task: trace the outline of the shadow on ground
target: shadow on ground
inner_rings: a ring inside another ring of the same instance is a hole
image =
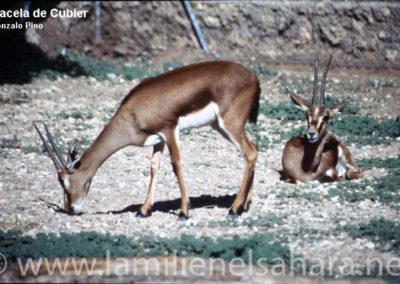
[[[233,202],[236,196],[236,194],[232,195],[215,196],[207,195],[203,195],[196,197],[191,197],[190,200],[191,209],[194,209],[206,207],[212,207],[229,208]],[[154,203],[152,208],[152,212],[168,212],[180,209],[180,199],[175,199],[173,200],[163,201],[159,201]],[[103,214],[120,214],[128,212],[137,212],[142,204],[132,204],[120,210],[116,210],[105,212]],[[96,212],[99,214],[102,212]]]
[[[207,195],[203,195],[195,197],[190,198],[190,208],[193,209],[208,207],[213,208],[213,207],[228,208],[231,206],[237,194],[232,195],[215,196]],[[180,209],[180,198],[172,200],[160,201],[154,203],[152,208],[152,212],[162,212],[166,213]],[[93,214],[121,214],[131,212],[138,212],[142,204],[132,204],[120,210],[113,210],[105,212],[97,212]],[[45,206],[53,210],[58,213],[65,214],[69,215],[65,210],[56,204],[52,203],[40,198],[39,200],[45,204]]]

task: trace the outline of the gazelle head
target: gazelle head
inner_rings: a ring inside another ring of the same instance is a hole
[[[58,179],[63,189],[64,195],[64,210],[69,214],[75,215],[80,213],[84,200],[89,190],[91,182],[91,178],[88,179],[79,171],[80,163],[79,145],[75,142],[71,146],[68,153],[67,162],[63,157],[47,127],[43,122],[48,142],[46,140],[44,136],[40,131],[36,123],[33,123],[43,143],[46,152],[48,153],[54,164],[58,174]]]
[[[331,55],[328,62],[326,69],[325,69],[321,83],[319,105],[317,102],[318,76],[318,67],[319,63],[317,58],[315,61],[314,70],[314,82],[313,89],[312,102],[310,103],[306,101],[297,95],[287,88],[290,94],[291,99],[294,104],[305,113],[308,125],[307,132],[307,139],[310,143],[314,143],[318,141],[323,137],[324,137],[327,131],[328,121],[339,112],[341,112],[347,104],[347,102],[343,102],[336,104],[332,106],[325,106],[325,87],[327,74],[331,63],[332,55]]]

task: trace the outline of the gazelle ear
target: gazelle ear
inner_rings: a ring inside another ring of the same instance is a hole
[[[292,92],[290,92],[290,96],[292,101],[295,105],[298,108],[304,112],[308,111],[310,107],[310,104],[308,103],[303,99]]]
[[[344,108],[345,108],[348,103],[349,102],[341,102],[343,103],[339,103],[329,107],[329,116],[332,117],[336,115],[337,113],[342,112]]]
[[[74,169],[78,167],[79,167],[79,163],[81,156],[81,148],[79,143],[75,140],[71,146],[68,152],[68,169]]]

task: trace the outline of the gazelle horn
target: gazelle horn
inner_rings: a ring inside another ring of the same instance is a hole
[[[312,105],[314,105],[316,104],[316,100],[318,85],[318,68],[319,62],[318,58],[316,58],[314,68],[314,75],[313,90]]]
[[[58,172],[64,168],[66,168],[66,164],[65,161],[56,145],[53,138],[48,130],[48,129],[45,123],[43,123],[46,131],[47,137],[51,145],[51,148],[50,146],[47,142],[43,135],[40,131],[36,123],[34,122],[33,124],[41,139],[46,150],[53,162]]]
[[[43,122],[48,139],[54,150],[54,151],[62,165],[65,169],[67,166],[67,164],[64,158],[60,152],[60,151],[55,143],[53,138],[51,134],[48,129],[47,125],[44,123]]]
[[[328,73],[331,64],[332,56],[331,54],[330,57],[328,61],[326,69],[325,69],[321,83],[320,98],[320,104],[322,107],[325,103],[325,89],[327,73]]]

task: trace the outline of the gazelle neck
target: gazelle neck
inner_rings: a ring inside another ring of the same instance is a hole
[[[321,136],[319,140],[314,143],[309,142],[306,136],[304,139],[304,154],[302,162],[302,167],[305,172],[314,171],[312,172],[316,171],[321,161],[324,145],[326,134],[325,134]]]
[[[111,121],[103,130],[100,134],[95,140],[83,154],[80,160],[80,166],[78,170],[86,173],[89,177],[93,177],[96,173],[98,168],[102,165],[102,163],[114,153],[120,149],[130,144],[123,133],[116,128]]]

